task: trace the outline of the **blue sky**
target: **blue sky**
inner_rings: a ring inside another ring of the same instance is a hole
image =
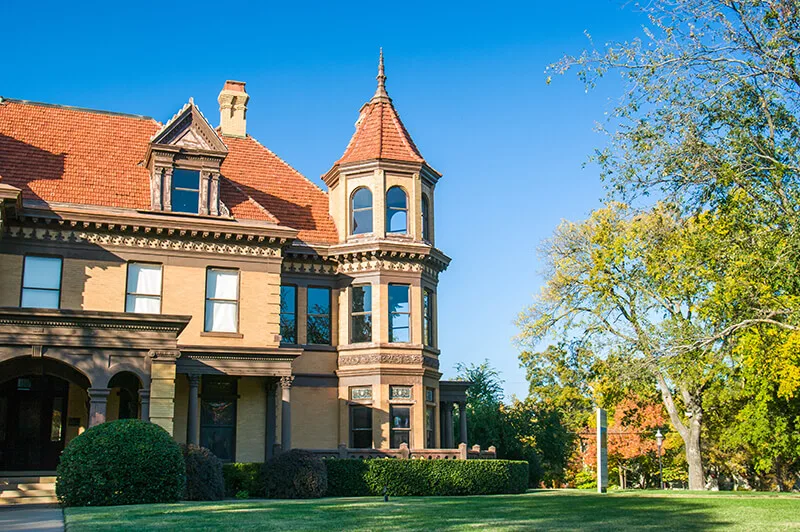
[[[619,1],[592,0],[568,2],[479,3],[382,2],[179,3],[111,2],[79,4],[10,2],[3,9],[4,46],[0,82],[1,96],[148,115],[165,122],[192,96],[213,124],[219,123],[216,97],[226,78],[246,81],[250,96],[247,131],[315,182],[342,153],[352,133],[359,108],[374,92],[378,47],[384,46],[388,89],[405,124],[428,162],[444,174],[436,193],[436,244],[454,260],[442,277],[438,296],[441,361],[446,378],[455,376],[454,363],[488,360],[503,373],[507,394],[526,395],[527,388],[512,339],[518,333],[513,320],[541,288],[539,245],[562,219],[582,219],[599,204],[603,191],[596,168],[583,166],[590,152],[605,140],[593,130],[620,94],[619,81],[610,80],[588,95],[573,75],[545,84],[545,67],[565,53],[577,53],[588,44],[584,32],[590,32],[596,44],[640,36],[643,17]]]

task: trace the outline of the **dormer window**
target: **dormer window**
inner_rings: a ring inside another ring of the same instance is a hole
[[[180,169],[174,169],[172,177],[172,186],[171,195],[172,211],[175,212],[198,214],[200,202],[200,171]]]

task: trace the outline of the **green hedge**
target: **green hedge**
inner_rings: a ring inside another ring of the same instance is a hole
[[[225,488],[225,493],[227,497],[236,497],[238,493],[245,492],[251,497],[264,497],[265,495],[263,479],[261,477],[262,463],[228,463],[223,465],[223,473]]]
[[[392,496],[438,496],[481,495],[525,492],[528,486],[528,463],[524,461],[492,460],[408,460],[386,459],[359,460],[345,459],[325,459],[328,472],[328,496],[382,495],[385,487]]]
[[[136,419],[124,419],[100,424],[87,430],[68,444],[62,454],[57,470],[56,493],[61,504],[68,506],[97,506],[175,502],[183,497],[186,480],[186,467],[180,447],[168,433],[160,426]]]

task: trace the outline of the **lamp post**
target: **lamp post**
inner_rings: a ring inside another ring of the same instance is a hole
[[[659,472],[660,489],[664,489],[663,475],[662,460],[661,453],[662,455],[662,446],[664,438],[659,427],[655,436],[656,438],[658,450]]]

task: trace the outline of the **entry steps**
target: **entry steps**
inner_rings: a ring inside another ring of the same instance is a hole
[[[4,476],[0,478],[0,506],[15,505],[40,504],[50,504],[57,503],[55,488],[56,476]]]

